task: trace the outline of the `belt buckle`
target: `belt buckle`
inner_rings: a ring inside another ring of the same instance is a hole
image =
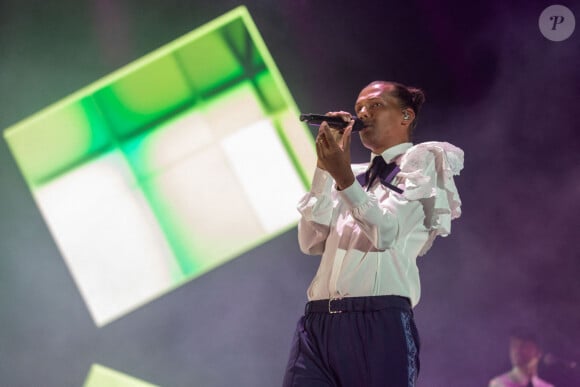
[[[328,302],[328,312],[331,314],[336,314],[344,312],[341,310],[333,310],[331,306],[331,302],[334,301],[336,301],[342,299],[337,297],[335,298],[330,298]]]

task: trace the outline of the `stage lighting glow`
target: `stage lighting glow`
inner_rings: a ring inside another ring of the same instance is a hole
[[[158,387],[158,386],[138,379],[107,367],[97,364],[93,364],[85,382],[82,387]]]
[[[299,218],[294,206],[307,187],[316,161],[312,138],[307,128],[298,121],[298,110],[246,8],[240,7],[151,53],[6,130],[5,137],[30,189],[97,326],[102,326],[184,283],[232,259],[294,226]]]

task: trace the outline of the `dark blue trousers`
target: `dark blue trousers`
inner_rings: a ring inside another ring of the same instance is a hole
[[[345,298],[338,300],[324,300],[309,302],[306,307],[305,315],[299,320],[293,341],[283,385],[285,387],[414,387],[419,371],[419,338],[408,299],[396,296],[365,297]]]

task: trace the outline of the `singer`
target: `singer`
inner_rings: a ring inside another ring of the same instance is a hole
[[[511,332],[509,343],[509,355],[512,366],[511,370],[492,379],[489,383],[489,387],[554,387],[553,385],[538,377],[538,367],[542,354],[540,347],[537,340],[533,334],[520,328]]]
[[[297,204],[301,216],[298,227],[298,244],[305,254],[322,256],[318,270],[308,289],[305,312],[298,322],[284,378],[284,386],[377,386],[406,387],[415,386],[419,371],[419,339],[412,312],[420,297],[420,281],[416,259],[428,251],[436,237],[450,235],[451,221],[461,215],[461,202],[453,178],[463,169],[463,150],[445,142],[428,142],[415,145],[410,141],[425,97],[421,90],[394,82],[376,81],[361,89],[353,110],[364,126],[358,133],[362,143],[370,152],[370,163],[351,165],[350,146],[354,118],[347,112],[331,112],[326,115],[342,119],[347,125],[344,130],[334,129],[325,122],[321,123],[316,139],[317,163],[311,189]]]

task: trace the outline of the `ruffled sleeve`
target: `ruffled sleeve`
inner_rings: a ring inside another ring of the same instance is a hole
[[[404,191],[403,195],[408,201],[419,200],[423,201],[426,219],[425,224],[429,232],[429,237],[418,255],[424,255],[431,247],[436,236],[448,236],[451,231],[451,221],[461,216],[461,201],[454,180],[454,176],[458,175],[463,168],[464,152],[459,148],[446,142],[425,142],[412,147],[402,156],[399,177],[404,178]]]

